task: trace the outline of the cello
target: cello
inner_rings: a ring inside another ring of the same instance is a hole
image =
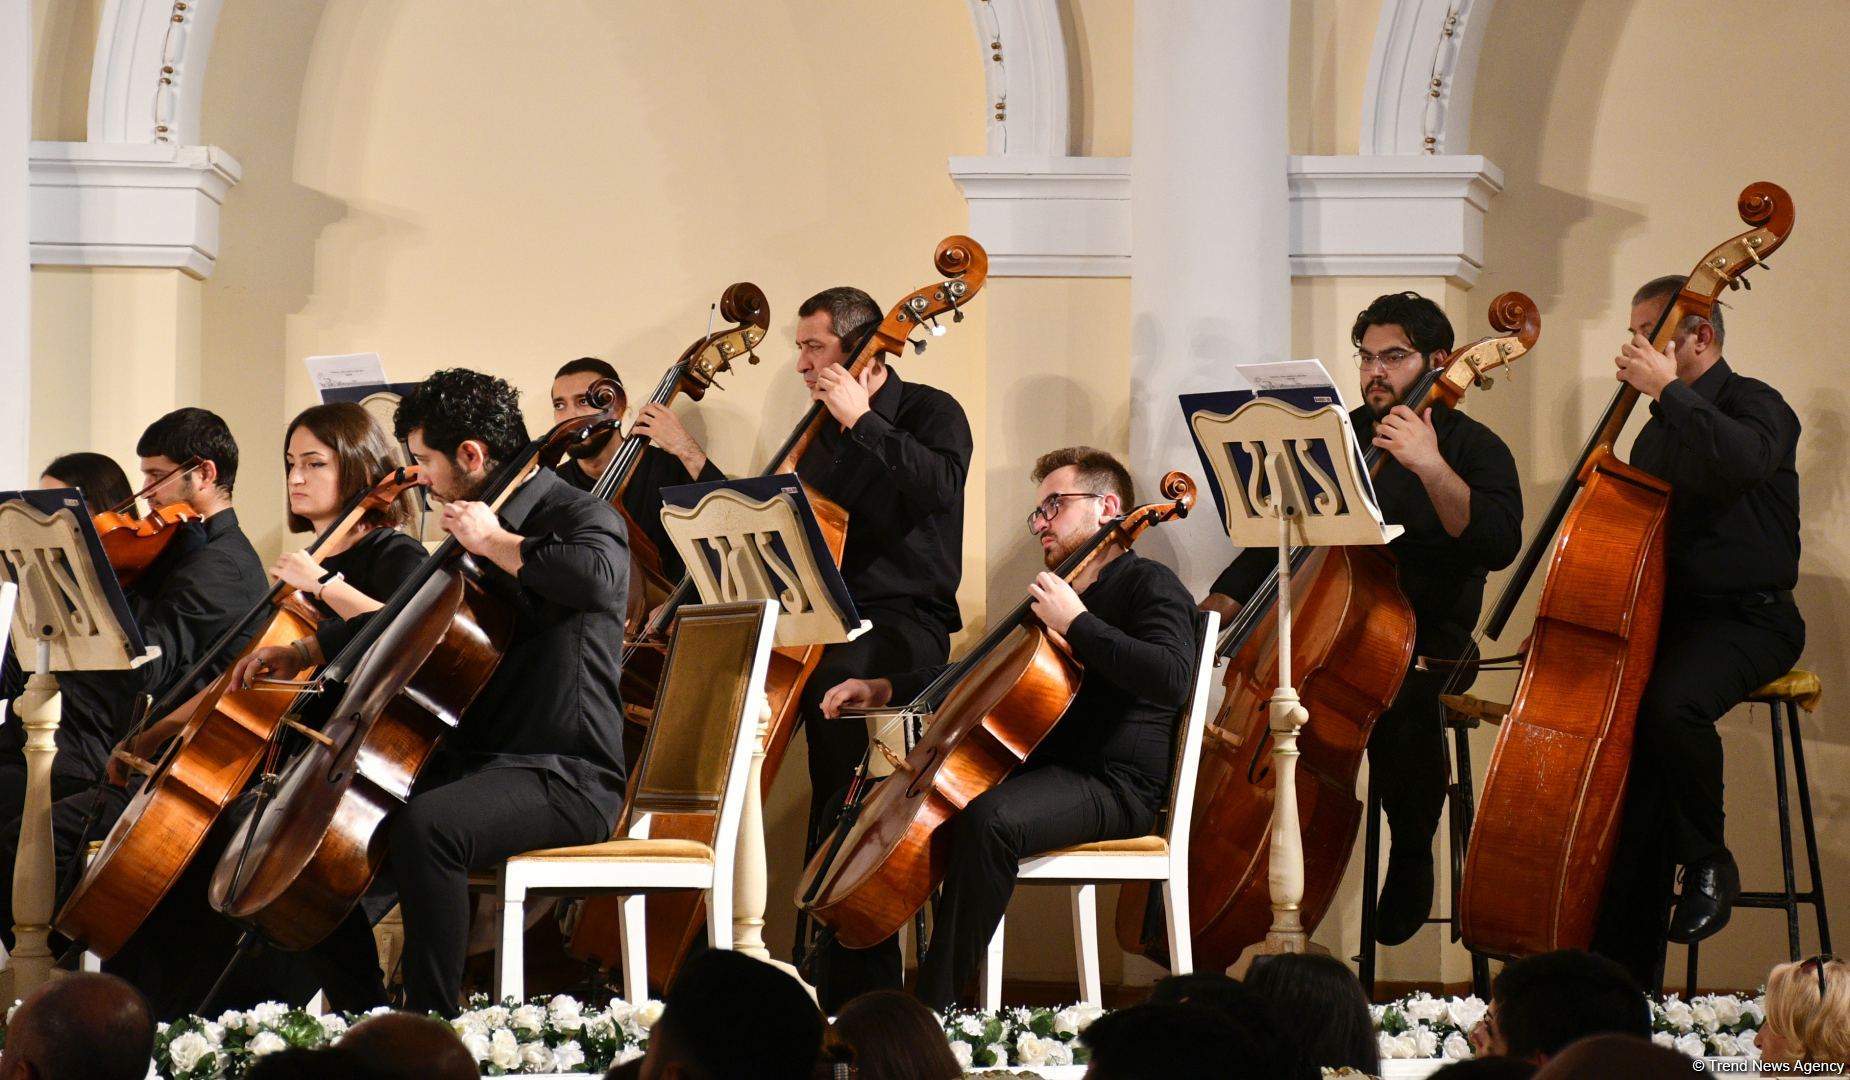
[[[1549,563],[1533,629],[1521,652],[1521,675],[1501,723],[1465,858],[1458,902],[1459,923],[1465,945],[1479,955],[1511,957],[1590,945],[1617,835],[1637,710],[1654,661],[1665,579],[1664,537],[1670,486],[1618,459],[1613,448],[1640,393],[1627,384],[1615,394],[1501,596],[1484,633],[1498,637],[1544,556]],[[1794,224],[1794,207],[1786,190],[1766,181],[1745,187],[1736,207],[1748,229],[1703,255],[1651,334],[1654,348],[1664,350],[1685,318],[1710,314],[1722,288],[1740,288],[1745,273],[1783,244]]]
[[[1040,627],[1026,599],[995,624],[967,656],[946,668],[913,702],[897,712],[903,717],[931,716],[924,734],[902,761],[881,743],[875,747],[892,758],[895,771],[842,816],[836,831],[805,868],[798,904],[848,948],[868,948],[890,937],[923,905],[943,878],[951,836],[950,821],[969,801],[1005,780],[1028,757],[1070,706],[1080,687],[1081,670],[1075,658]],[[1164,501],[1141,506],[1105,524],[1054,571],[1069,582],[1084,572],[1109,541],[1129,546],[1148,528],[1187,515],[1195,500],[1195,485],[1184,473],[1170,472],[1159,485]]]
[[[759,362],[754,350],[769,329],[769,306],[763,291],[750,282],[738,282],[726,288],[717,305],[720,317],[734,326],[706,334],[689,346],[664,373],[647,403],[667,406],[678,394],[700,401],[719,375],[730,370],[733,359],[743,354],[753,366]],[[663,574],[661,553],[624,507],[624,498],[649,440],[646,435],[629,434],[591,490],[592,495],[611,504],[625,520],[629,535],[631,570],[625,638],[633,641],[640,635],[651,611],[666,600],[675,587]],[[626,720],[645,727],[656,696],[665,650],[645,646],[626,651],[620,685]]]
[[[1363,808],[1354,791],[1373,723],[1396,698],[1412,657],[1415,635],[1414,613],[1400,590],[1395,560],[1385,546],[1297,548],[1292,553],[1292,667],[1300,699],[1312,719],[1300,733],[1297,796],[1305,862],[1300,917],[1307,931],[1318,926],[1343,878]],[[1273,918],[1269,869],[1275,777],[1263,761],[1270,747],[1268,702],[1278,682],[1276,569],[1222,631],[1216,653],[1227,660],[1222,704],[1204,732],[1190,835],[1190,913],[1196,966],[1205,971],[1229,967],[1248,946],[1264,938]],[[1469,388],[1490,386],[1487,373],[1512,363],[1531,349],[1540,335],[1540,318],[1532,299],[1511,291],[1493,299],[1488,322],[1500,333],[1454,351],[1445,366],[1429,370],[1410,388],[1407,403],[1416,414],[1435,403],[1455,407]],[[1161,938],[1145,941],[1151,887],[1128,883],[1120,893],[1116,924],[1120,943],[1131,952],[1161,952]],[[1371,447],[1364,456],[1372,476],[1387,460],[1382,449]]]
[[[129,940],[191,862],[226,806],[244,789],[280,725],[301,723],[288,716],[288,696],[261,689],[234,689],[230,684],[235,660],[213,684],[180,707],[186,714],[184,726],[157,762],[149,762],[121,748],[114,755],[147,778],[103,842],[55,921],[58,930],[103,958],[111,957]],[[265,646],[288,645],[313,633],[320,616],[303,594],[278,581],[266,597],[223,635],[177,687],[191,686],[239,638],[250,635],[240,657]],[[308,548],[311,553],[339,546],[371,511],[381,511],[420,482],[416,466],[392,470],[352,500],[333,525]],[[169,715],[172,700],[150,709],[148,715]]]
[[[266,770],[257,809],[241,824],[217,866],[208,891],[212,906],[284,950],[310,949],[334,930],[369,887],[387,855],[383,832],[406,801],[445,733],[456,725],[497,669],[514,623],[514,613],[484,587],[484,575],[454,537],[449,537],[309,684],[278,731],[279,738],[301,702],[339,685],[340,697],[331,717],[277,775]],[[562,423],[496,470],[479,497],[496,511],[541,467],[556,467],[569,446],[616,427],[614,419],[587,423],[583,418]],[[616,384],[601,380],[591,388],[594,407],[607,409]]]

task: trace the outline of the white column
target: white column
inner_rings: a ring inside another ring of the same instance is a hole
[[[26,0],[0,0],[0,487],[35,486],[37,476],[29,474],[31,396],[30,375],[30,334],[31,290],[29,228],[29,154],[31,113],[31,4]]]
[[[1176,400],[1177,393],[1237,386],[1233,364],[1288,359],[1290,336],[1287,165],[1287,75],[1290,21],[1287,0],[1138,0],[1135,31],[1132,189],[1132,304],[1131,469],[1145,500],[1164,471],[1181,468],[1195,476],[1202,490],[1196,513],[1186,522],[1157,529],[1139,548],[1177,568],[1191,589],[1200,596],[1233,553],[1218,522]]]

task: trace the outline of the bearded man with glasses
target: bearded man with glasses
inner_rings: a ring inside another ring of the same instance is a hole
[[[1436,303],[1413,292],[1381,295],[1358,315],[1351,331],[1365,404],[1349,413],[1358,438],[1387,456],[1373,482],[1384,519],[1406,530],[1389,545],[1397,559],[1399,583],[1416,617],[1415,655],[1454,659],[1467,648],[1479,616],[1487,574],[1512,562],[1521,547],[1522,497],[1513,458],[1504,442],[1484,424],[1440,404],[1416,413],[1404,403],[1423,372],[1446,364],[1454,344],[1453,328]],[[1439,695],[1448,675],[1410,669],[1394,702],[1375,723],[1368,746],[1370,776],[1388,820],[1392,844],[1377,910],[1377,941],[1390,946],[1410,939],[1429,915],[1434,888],[1433,840],[1444,800],[1447,772]],[[1230,620],[1276,564],[1276,552],[1270,548],[1243,552],[1219,578],[1200,605]]]

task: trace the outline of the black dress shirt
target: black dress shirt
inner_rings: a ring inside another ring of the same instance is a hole
[[[727,479],[709,458],[697,477],[691,476],[680,459],[656,446],[650,445],[643,449],[622,499],[624,511],[660,553],[663,576],[672,581],[678,581],[686,575],[685,564],[662,523],[660,513],[663,503],[661,492],[664,488],[699,482],[711,482]],[[577,460],[568,460],[557,469],[560,477],[578,490],[590,491],[599,478],[586,472]]]
[[[1133,550],[1110,561],[1080,597],[1087,610],[1070,625],[1066,637],[1083,668],[1082,684],[1068,709],[1025,764],[1061,764],[1097,777],[1156,812],[1166,805],[1174,759],[1176,720],[1188,697],[1196,656],[1196,607],[1186,587],[1167,565],[1138,557]],[[913,700],[943,667],[892,679],[895,703]]]
[[[1432,414],[1441,457],[1471,490],[1469,523],[1458,538],[1447,533],[1421,481],[1385,451],[1373,484],[1384,520],[1406,530],[1388,546],[1398,561],[1398,582],[1416,617],[1416,652],[1423,655],[1454,650],[1470,637],[1481,609],[1487,572],[1509,565],[1521,548],[1522,503],[1520,486],[1512,455],[1501,439],[1483,424],[1456,410],[1435,405]],[[1213,585],[1212,590],[1245,603],[1277,562],[1276,548],[1244,550]],[[1359,442],[1366,448],[1373,438],[1375,413],[1364,406],[1349,414]]]
[[[404,581],[411,577],[430,553],[420,541],[406,533],[393,528],[374,528],[363,534],[343,551],[318,560],[326,573],[340,573],[345,584],[383,604]],[[339,618],[331,607],[316,598],[314,605],[325,618]]]
[[[974,447],[963,408],[947,393],[923,384],[903,382],[896,369],[888,366],[886,380],[870,399],[870,410],[847,431],[825,416],[820,434],[798,463],[797,473],[805,485],[836,502],[852,514],[841,569],[856,607],[864,611],[897,611],[947,634],[962,627],[955,594],[960,581],[965,481]]]
[[[1673,381],[1650,407],[1650,417],[1634,443],[1630,463],[1672,484],[1667,533],[1667,592],[1714,598],[1793,589],[1797,582],[1799,554],[1799,488],[1795,461],[1800,422],[1778,392],[1761,381],[1734,373],[1724,359],[1720,359],[1691,385]]]
[[[185,687],[176,686],[218,639],[267,595],[269,583],[262,564],[239,525],[234,510],[226,509],[207,519],[202,528],[204,542],[176,540],[186,548],[176,556],[169,551],[127,595],[128,606],[146,644],[161,649],[158,658],[126,672],[72,672],[58,674],[63,701],[53,773],[82,778],[99,776],[111,750],[127,732],[137,694],[146,693],[158,700],[174,689],[187,696],[207,686],[234,660],[244,641],[221,651],[213,664]],[[15,714],[0,730],[0,761],[19,759],[23,755],[24,731]]]
[[[507,604],[515,619],[508,646],[493,676],[444,743],[445,767],[466,773],[495,768],[541,769],[557,776],[613,825],[623,802],[626,768],[621,743],[622,712],[618,689],[623,624],[628,584],[628,547],[624,523],[612,507],[576,489],[548,470],[540,470],[504,503],[500,516],[505,527],[521,535],[522,566],[517,580],[485,558],[476,558],[485,591]],[[324,622],[316,634],[325,655],[332,657],[370,616]]]

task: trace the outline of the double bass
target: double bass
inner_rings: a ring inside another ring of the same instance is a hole
[[[667,405],[680,395],[699,402],[719,375],[731,370],[732,361],[743,354],[754,365],[760,362],[754,351],[769,329],[769,304],[762,290],[751,282],[738,282],[726,288],[717,304],[718,315],[732,326],[702,336],[689,346],[663,374],[646,404]],[[631,571],[625,627],[627,639],[633,641],[642,633],[650,612],[666,601],[676,586],[664,575],[662,557],[649,535],[638,526],[623,501],[649,440],[646,435],[628,435],[590,492],[613,506],[624,519],[629,533]],[[620,685],[626,720],[645,727],[657,693],[665,649],[645,646],[626,650]]]
[[[370,886],[386,856],[385,830],[406,801],[445,733],[454,728],[497,669],[514,623],[514,613],[484,587],[483,573],[454,537],[449,537],[323,668],[302,698],[339,688],[339,701],[321,731],[303,734],[308,744],[274,777],[266,774],[256,809],[233,836],[213,875],[208,894],[212,906],[285,950],[309,949],[331,933]],[[556,467],[569,446],[615,427],[616,421],[566,420],[498,469],[480,496],[496,511],[541,467]],[[595,408],[607,408],[616,384],[604,380],[591,387]]]
[[[1341,883],[1364,807],[1354,791],[1373,723],[1396,698],[1412,658],[1416,627],[1412,609],[1400,590],[1395,560],[1385,546],[1298,548],[1292,552],[1292,671],[1310,720],[1301,733],[1296,788],[1305,862],[1300,917],[1306,930],[1317,927]],[[1275,778],[1266,761],[1270,747],[1268,702],[1278,682],[1277,570],[1273,571],[1222,632],[1216,653],[1227,661],[1222,704],[1204,732],[1190,835],[1190,918],[1196,967],[1205,970],[1225,968],[1265,935],[1274,918],[1268,875]],[[1489,306],[1489,323],[1499,333],[1453,352],[1443,367],[1426,371],[1410,389],[1405,403],[1417,414],[1433,403],[1455,407],[1469,388],[1490,386],[1489,372],[1509,365],[1535,346],[1541,321],[1533,300],[1516,291],[1497,296]],[[1130,952],[1161,954],[1162,938],[1147,936],[1152,889],[1141,883],[1124,886],[1115,920],[1120,943]],[[1384,451],[1371,447],[1364,456],[1372,475],[1385,461]]]
[[[1613,448],[1640,394],[1627,384],[1615,394],[1485,625],[1487,637],[1499,636],[1544,556],[1550,561],[1514,695],[1503,717],[1466,854],[1457,907],[1465,946],[1480,955],[1511,957],[1590,945],[1618,830],[1637,710],[1654,660],[1665,582],[1664,534],[1670,490],[1665,482],[1619,460]],[[1685,318],[1710,314],[1721,291],[1744,284],[1743,276],[1784,243],[1794,224],[1794,207],[1785,189],[1760,181],[1742,190],[1737,212],[1749,229],[1706,253],[1668,306],[1652,335],[1653,346],[1662,352]]]
[[[232,688],[235,659],[212,685],[179,707],[187,719],[157,762],[148,762],[123,749],[114,753],[132,770],[148,777],[100,846],[84,876],[54,921],[59,931],[103,958],[112,957],[133,935],[189,865],[227,805],[244,790],[280,726],[289,723],[290,696],[269,690]],[[220,661],[234,642],[250,637],[239,658],[262,647],[289,644],[313,634],[320,615],[303,594],[278,581],[262,601],[224,633],[177,688],[193,685],[199,675]],[[395,469],[352,499],[332,526],[308,547],[310,553],[340,546],[370,512],[382,511],[421,481],[416,466]],[[147,715],[168,716],[173,701],[155,705]]]
[[[843,814],[835,832],[809,862],[800,885],[799,906],[849,948],[869,948],[895,933],[926,901],[942,880],[949,855],[952,818],[971,800],[1000,783],[1033,752],[1072,703],[1083,675],[1076,659],[1038,624],[1026,599],[990,629],[968,655],[948,667],[901,714],[931,717],[924,734],[902,761],[894,754],[894,771]],[[1069,582],[1084,572],[1108,542],[1130,546],[1146,529],[1186,515],[1195,501],[1195,485],[1184,473],[1170,472],[1159,485],[1164,501],[1141,506],[1105,524],[1054,571]]]

